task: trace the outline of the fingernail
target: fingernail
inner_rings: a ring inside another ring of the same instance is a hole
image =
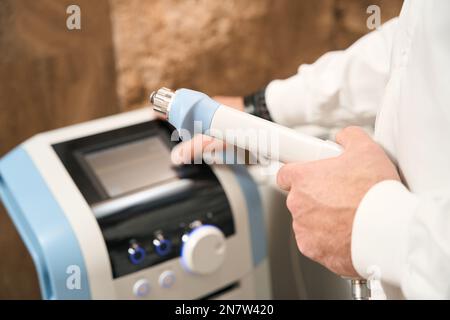
[[[176,147],[172,150],[171,155],[171,159],[172,163],[176,165],[180,165],[184,163],[183,162],[182,149]]]

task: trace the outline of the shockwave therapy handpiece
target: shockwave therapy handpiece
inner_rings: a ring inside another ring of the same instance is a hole
[[[298,162],[305,162],[339,156],[343,150],[338,144],[301,133],[275,123],[237,110],[219,103],[202,93],[186,89],[180,89],[175,92],[166,88],[162,88],[152,93],[150,99],[154,110],[160,113],[179,131],[188,132],[191,136],[195,133],[200,133],[208,135],[230,144],[248,150],[256,155],[279,161],[283,163]]]
[[[338,144],[301,133],[272,122],[220,104],[201,92],[185,89],[180,89],[175,92],[167,88],[162,88],[151,94],[150,99],[154,110],[164,116],[179,132],[184,131],[189,133],[191,137],[197,133],[205,134],[230,144],[248,150],[252,153],[285,163],[314,161],[339,156],[342,152],[342,148]],[[365,279],[350,279],[353,300],[365,300],[370,298],[370,290]],[[265,137],[276,137],[276,147],[270,148],[259,140],[253,138],[262,132]]]

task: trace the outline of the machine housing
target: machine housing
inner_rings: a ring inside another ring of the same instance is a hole
[[[170,150],[176,143],[172,138],[172,129],[166,124],[156,120],[149,108],[137,110],[36,135],[19,146],[0,160],[0,195],[35,264],[43,299],[233,299],[271,298],[270,284],[262,206],[258,187],[243,165],[221,166],[194,165],[177,168],[170,167]],[[220,265],[212,273],[200,274],[184,264],[183,245],[193,231],[206,226],[214,227],[224,235],[226,251]]]

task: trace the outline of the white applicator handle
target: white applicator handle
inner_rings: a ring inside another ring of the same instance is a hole
[[[301,133],[292,129],[279,125],[275,123],[237,110],[220,104],[214,115],[211,123],[209,135],[259,155],[285,163],[296,162],[304,162],[317,160],[339,156],[343,150],[338,144]]]

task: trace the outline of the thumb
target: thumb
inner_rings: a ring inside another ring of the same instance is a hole
[[[293,171],[296,166],[296,163],[290,163],[282,166],[279,170],[277,174],[277,184],[279,188],[285,191],[289,191],[291,188],[293,180]]]
[[[345,150],[346,149],[347,149],[353,145],[360,145],[362,141],[363,142],[368,141],[372,141],[372,138],[360,127],[355,126],[351,126],[343,129],[336,134],[336,142],[343,146]]]

